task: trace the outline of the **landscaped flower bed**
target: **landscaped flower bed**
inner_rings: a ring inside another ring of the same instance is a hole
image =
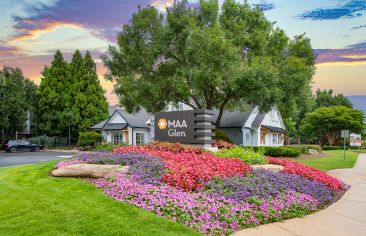
[[[344,183],[316,169],[289,161],[285,161],[269,158],[269,163],[281,165],[285,167],[281,173],[260,169],[253,170],[248,164],[244,163],[245,159],[216,157],[211,153],[199,148],[184,145],[161,143],[155,143],[137,147],[133,146],[116,148],[113,152],[101,152],[81,153],[73,163],[117,164],[130,166],[127,173],[121,173],[114,177],[95,180],[94,184],[109,196],[115,199],[152,212],[158,215],[186,225],[202,233],[210,235],[226,235],[241,229],[258,225],[306,215],[332,204],[340,194],[348,188]],[[59,163],[59,167],[69,164]]]

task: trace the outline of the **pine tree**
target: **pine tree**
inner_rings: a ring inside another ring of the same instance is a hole
[[[65,118],[64,112],[67,105],[64,103],[65,99],[66,78],[67,64],[63,57],[61,52],[58,49],[55,54],[52,62],[50,67],[45,67],[42,73],[43,76],[41,82],[39,90],[38,117],[39,123],[39,128],[41,132],[50,136],[60,136],[64,135],[67,128],[68,122]]]
[[[108,104],[104,95],[104,91],[101,86],[96,70],[96,66],[89,52],[87,52],[84,58],[82,65],[79,66],[78,62],[71,63],[73,68],[78,68],[77,73],[74,73],[76,84],[74,91],[77,91],[74,95],[75,100],[73,106],[73,121],[77,127],[77,132],[82,132],[88,130],[92,126],[108,117]]]

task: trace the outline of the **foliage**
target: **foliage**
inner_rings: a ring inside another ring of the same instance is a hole
[[[118,164],[124,166],[129,166],[128,170],[127,175],[135,181],[145,184],[149,184],[160,185],[162,181],[163,170],[165,165],[160,158],[148,155],[135,153],[125,153],[97,152],[89,152],[85,153],[80,153],[77,157],[76,161],[94,164]]]
[[[122,142],[117,145],[110,143],[104,143],[98,144],[94,147],[94,151],[113,151],[114,148],[122,146],[127,146],[128,144],[124,142]]]
[[[71,129],[72,139],[75,140],[80,132],[86,131],[93,125],[107,118],[108,116],[108,105],[102,88],[99,82],[96,72],[95,64],[88,51],[84,58],[77,49],[72,58],[71,63],[67,63],[58,49],[50,66],[45,68],[42,73],[43,76],[40,84],[39,101],[39,127],[42,133],[52,136],[66,136],[70,125]]]
[[[213,147],[217,147],[219,149],[230,149],[235,147],[235,145],[231,143],[221,140],[215,140],[214,144],[213,142]]]
[[[333,95],[333,91],[332,89],[328,90],[322,90],[318,89],[315,94],[315,103],[314,110],[320,107],[325,107],[340,106],[344,106],[349,108],[353,108],[353,106],[351,102],[345,97],[344,98],[343,94],[339,94]]]
[[[223,141],[233,144],[233,142],[231,138],[227,136],[227,135],[224,131],[217,129],[214,131],[215,133],[214,139],[218,141],[220,140]]]
[[[300,151],[301,154],[309,154],[309,152],[307,146],[303,145],[290,145],[286,146],[288,148],[292,148],[297,150]]]
[[[16,131],[23,131],[27,112],[34,112],[37,101],[36,97],[37,87],[33,82],[27,79],[23,76],[22,71],[18,68],[7,67],[3,67],[0,71],[0,133],[1,131],[0,141],[7,139],[14,138]]]
[[[134,14],[128,24],[124,25],[122,31],[118,34],[116,46],[110,46],[108,52],[102,58],[107,69],[106,78],[116,81],[115,90],[119,97],[121,104],[130,112],[144,108],[150,112],[161,111],[169,104],[183,103],[195,109],[215,109],[219,111],[215,125],[220,128],[220,122],[224,109],[228,106],[236,106],[240,104],[249,104],[255,106],[259,106],[261,110],[269,110],[280,101],[286,101],[298,99],[300,93],[305,94],[310,91],[309,86],[314,69],[314,62],[315,56],[312,52],[310,40],[303,35],[297,36],[290,41],[283,30],[274,27],[259,8],[253,8],[246,2],[242,3],[232,0],[224,1],[220,9],[217,1],[213,0],[205,1],[201,0],[198,7],[192,8],[187,1],[175,1],[165,14],[161,14],[153,7],[139,9],[138,13]],[[286,110],[286,106],[282,106],[282,110]]]
[[[215,156],[227,158],[240,158],[244,163],[252,165],[253,164],[267,164],[268,162],[266,158],[260,153],[244,149],[245,148],[239,147],[234,147],[236,148],[227,149],[219,150],[221,151],[215,153]]]
[[[119,164],[130,167],[127,173],[120,173],[113,177],[95,180],[94,184],[109,196],[119,201],[133,205],[147,210],[176,222],[184,224],[201,233],[209,235],[228,235],[240,229],[290,218],[303,216],[325,207],[334,202],[339,195],[349,187],[338,180],[316,169],[288,161],[283,161],[270,158],[271,162],[284,166],[284,171],[280,173],[261,169],[254,171],[238,159],[228,159],[215,157],[209,152],[199,152],[193,147],[176,145],[165,143],[156,143],[150,146],[133,146],[116,148],[114,153],[104,152],[79,153],[76,159],[67,161],[71,163]],[[196,180],[195,187],[189,184]],[[60,166],[69,165],[62,162]],[[238,168],[240,163],[243,168]]]
[[[68,145],[68,138],[66,137],[50,137],[43,135],[45,136],[41,136],[33,138],[29,138],[28,140],[33,143],[41,145],[46,148],[50,148],[59,146],[63,146],[64,147]]]
[[[210,180],[205,186],[205,190],[212,193],[214,195],[219,195],[227,197],[227,198],[239,201],[252,196],[257,196],[267,198],[271,196],[276,196],[280,194],[287,193],[289,190],[292,191],[308,194],[325,206],[332,203],[336,194],[334,190],[332,190],[323,184],[318,182],[309,180],[297,175],[283,173],[279,173],[263,169],[252,170],[254,172],[245,176],[228,177],[219,179],[217,178]]]
[[[314,180],[324,184],[329,187],[335,191],[348,188],[348,186],[346,185],[340,180],[327,174],[327,173],[321,171],[313,167],[298,163],[286,160],[281,160],[274,158],[269,158],[269,163],[272,164],[280,165],[284,166],[284,170],[283,171],[284,173],[295,174],[311,180]]]
[[[84,147],[87,146],[95,146],[96,144],[101,142],[103,138],[101,134],[95,131],[89,131],[87,132],[80,132],[79,135],[78,142],[78,146]]]
[[[310,144],[306,145],[307,144],[303,145],[288,145],[285,147],[292,148],[299,150],[301,153],[302,154],[309,154],[309,149],[313,149],[317,151],[319,153],[323,152],[322,151],[322,147],[319,145],[308,145]]]
[[[203,148],[198,146],[188,145],[178,143],[162,142],[153,142],[151,143],[150,143],[143,145],[143,147],[149,150],[172,151],[170,152],[181,153],[186,153],[184,152],[191,153],[191,152],[194,153],[199,154],[205,152],[206,152]]]
[[[343,150],[344,148],[344,146],[322,146],[322,149],[325,150]],[[346,145],[346,149],[347,151],[350,147],[351,146]]]
[[[100,179],[95,182],[96,186],[104,191],[105,194],[115,199],[155,213],[159,216],[166,217],[174,221],[187,225],[199,232],[209,235],[228,235],[240,229],[294,217],[299,217],[316,210],[318,206],[318,201],[314,199],[309,195],[296,193],[291,191],[285,194],[268,197],[269,198],[257,198],[253,197],[252,199],[237,201],[221,197],[209,196],[203,193],[191,193],[166,185],[157,186],[148,184],[142,184],[135,182],[128,178],[122,173],[118,177],[112,180]]]
[[[250,150],[264,154],[265,156],[278,157],[296,157],[301,155],[301,152],[298,150],[290,148],[284,147],[264,146],[254,146],[250,147],[246,146],[245,149]]]
[[[332,107],[321,107],[307,114],[304,120],[302,121],[301,128],[304,134],[311,138],[320,140],[321,144],[326,144],[331,146],[340,143],[340,138],[341,130],[347,129],[351,132],[357,133],[361,132],[365,129],[364,118],[365,116],[362,111],[355,109],[350,108],[343,106],[336,106]]]
[[[191,235],[201,235],[193,230],[183,225],[165,219],[143,209],[126,204],[122,204],[107,196],[88,182],[78,178],[55,178],[48,175],[55,162],[48,162],[31,165],[25,165],[0,168],[0,187],[1,191],[0,198],[1,219],[0,235],[91,235],[132,235],[137,236],[158,235],[162,232],[168,236]]]
[[[214,177],[227,176],[244,175],[250,171],[251,167],[245,164],[240,159],[228,159],[218,158],[209,152],[197,153],[196,150],[181,151],[181,149],[177,152],[162,149],[158,150],[140,146],[130,146],[115,148],[113,152],[120,153],[134,153],[147,154],[159,157],[163,160],[167,169],[163,176],[163,181],[172,186],[189,191],[191,191],[202,187],[204,183]]]

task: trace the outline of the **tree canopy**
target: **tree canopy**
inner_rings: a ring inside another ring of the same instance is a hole
[[[18,68],[7,67],[3,67],[0,71],[0,132],[1,134],[0,139],[3,140],[7,138],[14,138],[16,131],[23,131],[27,112],[34,111],[37,103],[36,92],[37,94],[37,86],[31,81],[27,79],[23,76],[22,71]]]
[[[345,97],[344,98],[343,94],[333,94],[333,90],[332,89],[326,90],[322,90],[318,89],[315,93],[315,97],[314,99],[315,103],[314,105],[314,109],[321,107],[338,106],[347,106],[345,107],[353,108],[353,106],[351,102]]]
[[[79,132],[86,131],[93,125],[107,118],[108,116],[108,104],[104,95],[104,91],[101,86],[96,71],[96,66],[89,52],[87,52],[84,59],[78,49],[74,52],[71,62],[67,63],[64,59],[61,52],[57,49],[50,67],[46,67],[43,71],[43,75],[40,86],[39,99],[39,127],[44,134],[51,136],[66,136],[68,132],[69,123],[71,127],[72,137],[74,141],[77,139]]]
[[[297,116],[292,110],[302,106],[303,100],[298,98],[299,94],[311,95],[309,86],[314,70],[314,55],[311,49],[310,40],[301,34],[290,41],[285,32],[266,19],[260,8],[252,8],[246,3],[239,3],[233,0],[224,1],[220,10],[217,0],[201,0],[198,8],[190,8],[186,1],[176,1],[172,7],[168,8],[165,16],[152,7],[143,8],[133,15],[129,24],[124,25],[117,38],[117,46],[110,46],[108,51],[102,58],[107,69],[106,78],[116,81],[115,91],[119,97],[121,104],[130,112],[144,108],[150,112],[162,111],[169,104],[183,103],[194,109],[216,109],[220,111],[216,123],[219,127],[222,112],[228,107],[235,107],[244,104],[258,107],[265,112],[277,104],[285,117]]]
[[[351,130],[349,132],[362,133],[365,128],[364,119],[365,116],[362,111],[344,106],[333,106],[331,107],[321,107],[307,114],[301,125],[302,132],[308,137],[314,139],[319,140],[322,145],[334,145],[340,143],[340,138],[341,130]]]

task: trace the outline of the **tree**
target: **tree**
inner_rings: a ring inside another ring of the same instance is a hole
[[[248,104],[252,106],[258,106],[263,111],[267,111],[284,100],[298,99],[287,94],[297,95],[299,90],[305,90],[301,87],[308,87],[312,76],[315,56],[312,54],[310,44],[297,42],[308,42],[304,35],[290,42],[283,31],[275,27],[264,16],[263,12],[258,8],[253,9],[246,3],[238,3],[233,0],[228,0],[224,2],[220,11],[217,0],[201,0],[199,8],[192,9],[188,6],[186,1],[177,1],[172,7],[167,9],[166,16],[159,14],[155,8],[151,7],[139,9],[138,13],[134,14],[129,24],[124,25],[117,38],[117,46],[110,46],[108,52],[102,58],[107,69],[106,78],[116,81],[115,91],[119,97],[121,104],[130,112],[144,108],[150,112],[162,111],[169,104],[185,103],[194,109],[216,109],[220,111],[215,125],[219,126],[222,114],[225,108]],[[290,71],[295,71],[296,75],[291,75]],[[286,106],[281,106],[282,110],[286,111]]]
[[[64,59],[60,50],[57,50],[55,54],[52,62],[50,67],[45,67],[42,73],[43,76],[41,80],[39,91],[38,118],[39,124],[39,128],[41,132],[50,136],[61,136],[66,134],[68,124],[68,120],[66,118],[65,113],[70,105],[67,101],[68,92],[66,88],[69,86],[66,80],[67,72],[67,63]]]
[[[345,106],[351,108],[353,108],[353,106],[351,102],[345,97],[344,98],[343,94],[333,94],[333,90],[332,89],[328,90],[322,90],[318,89],[315,94],[315,99],[314,97],[315,103],[314,109],[321,107],[338,106]]]
[[[343,106],[335,106],[331,107],[321,107],[307,114],[301,125],[302,132],[308,137],[310,138],[319,140],[321,145],[332,145],[340,143],[340,138],[341,130],[347,129],[351,132],[360,133],[365,129],[364,118],[365,116],[362,111],[355,109]]]
[[[87,52],[84,58],[79,57],[80,52],[76,51],[72,61],[70,67],[73,72],[72,74],[75,78],[74,81],[76,82],[72,87],[71,93],[74,99],[74,103],[72,105],[72,123],[75,128],[75,133],[85,132],[92,126],[108,117],[108,104],[104,95],[104,91],[100,84],[100,82],[96,70],[96,66],[89,52]]]
[[[51,136],[67,136],[69,125],[71,129],[71,137],[75,142],[80,132],[88,130],[93,125],[107,118],[108,116],[108,105],[96,71],[96,66],[89,52],[86,53],[85,58],[83,58],[79,50],[76,50],[69,64],[63,58],[61,53],[58,49],[55,55],[50,67],[45,67],[40,87],[39,100],[39,106],[40,128],[44,134]]]
[[[0,129],[2,142],[5,139],[15,137],[15,133],[18,131],[23,131],[26,118],[27,111],[33,111],[36,103],[36,96],[37,86],[31,81],[27,79],[23,76],[22,71],[18,68],[7,67],[3,67],[0,71]]]

